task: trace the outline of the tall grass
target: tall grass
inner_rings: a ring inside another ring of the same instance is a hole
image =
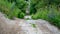
[[[15,5],[15,2],[12,2],[12,3],[5,0],[0,0],[0,11],[5,14],[7,14],[5,15],[9,18],[15,18],[13,17],[22,18],[24,17],[24,13]]]
[[[58,27],[59,29],[60,27],[60,10],[59,12],[55,6],[53,6],[48,8],[43,8],[37,9],[37,13],[33,15],[32,16],[33,19],[42,19],[52,22],[50,23]]]

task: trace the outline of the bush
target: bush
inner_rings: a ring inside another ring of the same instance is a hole
[[[32,17],[34,19],[42,19],[52,22],[50,23],[58,27],[59,29],[60,27],[60,13],[57,9],[57,8],[52,7],[51,9],[50,7],[48,11],[48,8],[46,8],[38,9],[36,14],[33,14]]]
[[[14,17],[17,17],[17,18],[23,18],[25,16],[25,10],[26,10],[26,2],[24,0],[19,0],[19,2],[16,0],[16,1],[15,0],[10,0],[10,1],[9,0],[0,0],[0,10],[3,13],[6,14],[6,17],[10,18],[10,19],[13,19]],[[22,9],[19,8],[19,7],[22,7]],[[23,3],[20,3],[23,2]],[[22,1],[20,2],[20,1]],[[22,4],[22,6],[21,5]],[[17,3],[18,2],[18,3]],[[23,10],[22,10],[23,9]]]
[[[24,18],[25,14],[22,12],[21,11],[18,15],[18,18]]]
[[[54,9],[53,12],[52,12],[48,14],[48,18],[51,23],[52,24],[58,27],[59,29],[60,27],[60,12],[57,10],[53,8]]]
[[[31,17],[34,19],[38,19],[42,18],[43,19],[47,19],[48,10],[46,9],[38,9],[36,14],[35,14]]]

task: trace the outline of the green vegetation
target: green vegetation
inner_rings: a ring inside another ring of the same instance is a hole
[[[31,22],[32,27],[36,28],[36,24],[32,24]]]
[[[0,11],[5,14],[7,14],[5,15],[9,18],[19,17],[17,18],[23,18],[25,16],[26,6],[27,8],[27,3],[23,0],[0,0]]]
[[[55,25],[55,26],[57,26],[58,28],[60,28],[60,0],[31,0],[31,11],[30,12],[32,12],[32,17],[33,19],[43,19],[51,22],[51,24]],[[32,12],[32,11],[34,11]],[[33,13],[34,12],[34,13]]]
[[[32,19],[43,19],[51,22],[51,24],[53,24],[59,28],[60,28],[60,0],[30,0],[30,14],[32,17]],[[25,1],[29,1],[27,0],[0,0],[0,11],[5,14],[6,14],[7,17],[11,19],[13,19],[15,17],[20,18],[24,18],[24,17],[26,14],[26,9],[28,5],[29,4]],[[35,27],[34,25],[33,27]]]

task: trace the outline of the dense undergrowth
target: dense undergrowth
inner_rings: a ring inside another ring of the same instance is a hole
[[[60,0],[30,0],[30,14],[32,17],[32,19],[42,19],[52,22],[50,23],[58,27],[59,29],[60,27]],[[5,16],[11,19],[13,19],[15,17],[20,18],[24,18],[24,17],[26,14],[26,9],[28,5],[26,1],[29,1],[27,0],[0,0],[0,12],[1,12],[5,14],[7,15]]]
[[[23,0],[15,0],[17,1],[13,0],[0,0],[0,11],[5,14],[6,14],[7,17],[11,19],[13,19],[15,17],[20,18],[24,18],[27,5],[27,3]]]
[[[36,14],[32,14],[32,19],[41,19],[46,20],[50,22],[52,22],[50,23],[60,28],[60,11],[55,8],[48,8],[50,9],[46,8],[41,8],[37,10]]]
[[[60,1],[58,0],[35,0],[37,1],[31,0],[31,8],[32,6],[34,7],[30,9],[36,13],[32,13],[31,17],[32,15],[32,19],[41,19],[49,21],[50,23],[58,27],[59,29],[60,27]]]

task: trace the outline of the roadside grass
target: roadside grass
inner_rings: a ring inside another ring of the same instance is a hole
[[[36,28],[36,24],[31,23],[31,26],[34,28]]]
[[[60,29],[60,11],[58,10],[57,9],[57,8],[53,6],[51,9],[50,7],[48,11],[48,8],[43,9],[45,8],[39,9],[37,9],[37,13],[32,15],[32,19],[41,19],[49,21],[50,23],[56,26]]]

